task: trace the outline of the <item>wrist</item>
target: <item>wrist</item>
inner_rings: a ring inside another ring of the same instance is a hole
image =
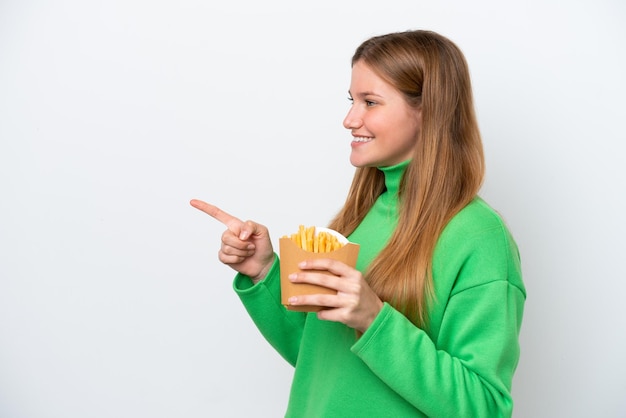
[[[377,299],[375,303],[375,308],[370,312],[369,316],[359,331],[363,333],[367,330],[376,319],[382,310],[384,306],[384,304],[381,299]]]
[[[274,263],[274,255],[270,260],[265,266],[261,268],[260,272],[258,274],[254,276],[250,276],[251,281],[256,285],[258,283],[264,279],[268,274],[272,267]]]

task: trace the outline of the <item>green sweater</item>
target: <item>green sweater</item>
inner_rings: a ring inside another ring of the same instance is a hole
[[[518,334],[521,326],[525,294],[517,247],[501,218],[478,196],[451,220],[438,240],[433,259],[433,277],[436,300],[429,308],[430,324],[428,331],[418,328],[387,302],[370,327],[358,339],[354,330],[340,323],[317,320],[316,314],[288,311],[281,305],[278,257],[266,278],[254,286],[247,276],[236,275],[234,288],[256,325],[267,340],[295,369],[286,417],[306,418],[423,417],[465,418],[511,417],[513,404],[510,391],[519,356]],[[363,271],[388,240],[397,223],[397,190],[406,162],[396,166],[383,168],[387,188],[362,223],[349,238],[361,246],[356,269]]]

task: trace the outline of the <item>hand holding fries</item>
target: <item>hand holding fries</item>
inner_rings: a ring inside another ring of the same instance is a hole
[[[367,283],[360,272],[344,262],[327,258],[311,259],[299,264],[299,271],[289,275],[288,279],[295,286],[315,286],[331,290],[331,292],[296,292],[287,299],[289,310],[296,310],[317,311],[318,319],[343,323],[361,332],[365,332],[383,307],[383,302]]]
[[[281,302],[290,310],[307,311],[317,311],[324,309],[324,305],[306,304],[294,304],[289,301],[290,297],[317,294],[336,294],[336,289],[309,283],[294,283],[289,278],[290,274],[301,272],[300,263],[307,260],[320,259],[333,259],[353,269],[357,260],[360,245],[350,242],[338,232],[323,227],[307,227],[300,225],[297,233],[280,237],[280,243]]]

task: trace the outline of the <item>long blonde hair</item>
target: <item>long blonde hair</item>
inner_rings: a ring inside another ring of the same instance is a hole
[[[398,225],[387,244],[370,265],[365,273],[365,278],[381,299],[388,302],[402,312],[418,326],[428,326],[428,304],[433,295],[432,260],[435,246],[442,231],[451,218],[474,198],[481,186],[484,175],[484,160],[482,144],[474,109],[469,71],[465,58],[459,48],[448,39],[434,32],[418,30],[394,33],[370,38],[358,47],[352,59],[352,65],[359,61],[364,63],[378,75],[401,92],[410,106],[421,107],[422,125],[411,160],[401,181]],[[348,236],[363,219],[378,197],[385,189],[383,174],[376,167],[357,168],[344,206],[328,226]]]

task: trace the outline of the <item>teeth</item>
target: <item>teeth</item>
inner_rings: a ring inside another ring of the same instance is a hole
[[[360,142],[360,143],[372,141],[373,139],[374,138],[362,137],[353,137],[354,142]]]

